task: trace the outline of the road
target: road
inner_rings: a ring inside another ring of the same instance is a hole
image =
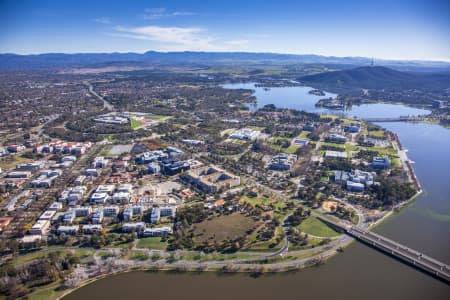
[[[347,229],[347,233],[354,236],[360,240],[388,254],[396,257],[403,261],[412,265],[416,268],[427,272],[443,280],[448,283],[450,283],[450,267],[444,263],[439,261],[420,252],[382,236],[356,226],[352,226]]]
[[[87,81],[82,82],[88,87],[90,93],[96,97],[103,102],[104,108],[110,111],[114,111],[114,108],[111,103],[110,103],[97,93],[93,90],[93,87],[91,83]]]

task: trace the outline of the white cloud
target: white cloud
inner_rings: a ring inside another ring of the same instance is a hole
[[[110,24],[112,23],[111,19],[104,17],[99,17],[101,18],[97,18],[92,21],[102,24]]]
[[[237,47],[245,47],[249,45],[250,41],[245,39],[237,39],[235,40],[230,40],[225,42],[227,45]]]
[[[133,27],[115,26],[115,32],[111,34],[113,36],[140,40],[153,42],[152,48],[164,51],[184,51],[188,50],[193,51],[228,51],[243,50],[247,49],[250,42],[250,40],[242,39],[220,40],[217,38],[210,35],[204,28],[196,27],[178,27],[174,26],[166,27],[151,25],[152,26]]]
[[[173,27],[147,26],[130,28],[118,26],[115,28],[118,34],[115,35],[124,37],[157,42],[171,47],[176,46],[183,47],[187,49],[208,49],[215,48],[211,44],[213,38],[204,35],[204,29],[193,27]]]
[[[145,13],[141,16],[145,19],[148,20],[153,20],[161,18],[173,17],[184,16],[189,16],[196,15],[196,13],[187,11],[176,11],[170,12],[168,11],[164,8],[148,8],[150,9],[145,9]]]

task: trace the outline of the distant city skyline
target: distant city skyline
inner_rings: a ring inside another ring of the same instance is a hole
[[[450,61],[450,2],[443,0],[427,1],[423,0],[373,1],[300,1],[290,0],[268,1],[173,1],[133,1],[129,3],[114,1],[29,1],[2,0],[0,4],[0,53],[34,54],[43,53],[134,52],[141,53],[152,50],[159,51],[222,51],[265,52],[299,54],[312,54],[343,57],[348,56],[375,57],[379,59],[434,60]]]

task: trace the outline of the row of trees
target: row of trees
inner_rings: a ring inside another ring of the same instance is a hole
[[[32,291],[33,287],[52,283],[64,278],[76,264],[80,263],[80,258],[70,253],[64,254],[57,252],[52,252],[45,257],[38,259],[26,264],[20,265],[5,265],[0,268],[0,294],[5,295],[7,299],[16,299],[25,296]]]

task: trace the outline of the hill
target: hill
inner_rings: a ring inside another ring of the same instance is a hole
[[[426,88],[433,89],[441,89],[450,87],[450,74],[435,74],[403,72],[380,66],[366,66],[338,71],[328,72],[300,77],[298,80],[306,85],[324,88],[331,90],[342,89],[420,89]]]
[[[296,64],[331,64],[340,65],[348,67],[368,65],[372,59],[361,57],[339,57],[308,54],[301,55],[293,54],[265,53],[239,52],[195,52],[191,51],[177,52],[165,52],[149,51],[144,53],[77,53],[73,54],[57,53],[36,54],[32,55],[0,54],[0,69],[25,69],[48,68],[83,67],[101,64],[121,63],[122,64],[178,64],[182,63],[197,64],[262,64],[266,65],[273,64],[281,64],[285,65]],[[404,61],[376,60],[381,64],[400,70],[436,72],[450,72],[450,62],[416,61]]]

